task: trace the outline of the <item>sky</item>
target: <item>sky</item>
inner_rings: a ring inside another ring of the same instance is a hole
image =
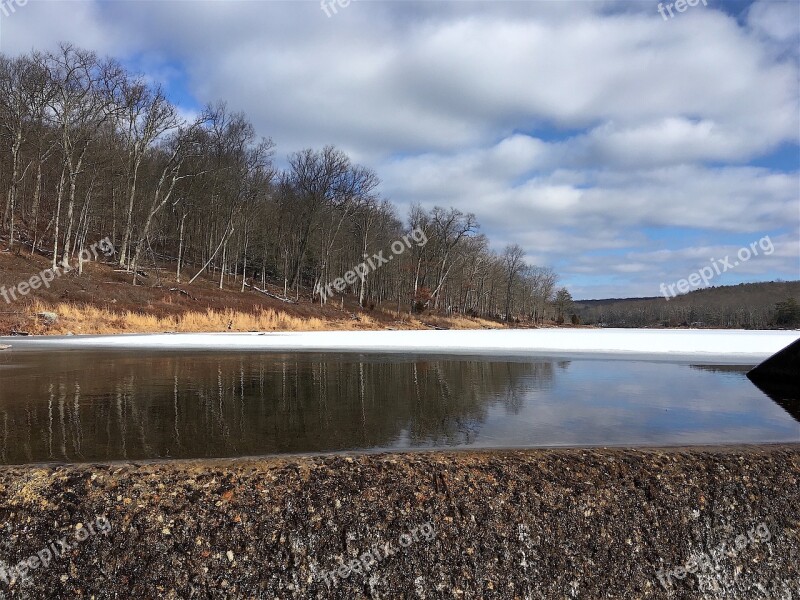
[[[422,1],[407,0],[295,1],[0,0],[0,50],[9,55],[51,49],[63,40],[114,58],[161,84],[187,117],[207,103],[225,99],[230,109],[245,111],[259,133],[276,141],[279,166],[292,151],[333,144],[380,175],[382,192],[405,217],[411,205],[451,207],[474,213],[496,251],[519,242],[529,263],[553,267],[575,299],[660,295],[665,286],[717,264],[709,285],[800,278],[800,0],[694,0],[695,7],[648,0]]]

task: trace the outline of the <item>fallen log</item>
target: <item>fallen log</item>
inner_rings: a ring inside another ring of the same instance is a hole
[[[145,277],[145,278],[149,277],[148,273],[144,271],[140,270],[137,269],[136,274],[141,277]],[[133,274],[133,272],[129,270],[123,269],[115,269],[114,272],[117,272],[129,274]]]
[[[179,288],[169,288],[169,291],[173,292],[177,292],[188,297],[192,300],[196,301],[196,298],[194,297],[186,291]]]
[[[294,300],[276,295],[269,292],[265,290],[258,288],[257,286],[245,283],[245,287],[251,288],[267,296],[272,298],[286,303],[295,304]]]

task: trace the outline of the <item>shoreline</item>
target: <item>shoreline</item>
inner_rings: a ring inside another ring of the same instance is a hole
[[[269,464],[273,465],[293,463],[299,461],[334,458],[356,459],[369,458],[446,455],[456,458],[472,455],[488,458],[502,458],[510,454],[549,452],[575,452],[584,451],[613,453],[618,452],[656,453],[665,455],[687,453],[741,454],[768,449],[778,449],[796,446],[800,451],[800,440],[723,444],[657,445],[613,444],[518,447],[460,447],[396,449],[379,448],[375,449],[287,453],[278,454],[186,458],[156,458],[84,461],[80,462],[45,462],[0,464],[0,472],[4,469],[30,469],[55,470],[72,467],[89,470],[99,467],[165,467],[177,469],[189,469],[198,468],[217,469],[240,468],[250,465]]]
[[[383,331],[336,331],[220,333],[181,333],[14,337],[0,337],[0,345],[10,345],[12,351],[51,350],[220,351],[303,352],[333,352],[480,356],[568,356],[572,357],[595,356],[623,358],[649,357],[656,360],[705,360],[736,364],[747,364],[764,360],[800,338],[799,331],[609,329],[509,329],[505,330]]]
[[[720,586],[730,598],[754,598],[761,586],[777,597],[800,588],[797,556],[800,552],[800,444],[711,447],[556,449],[300,456],[135,463],[0,467],[0,517],[10,526],[1,542],[0,559],[11,565],[100,516],[109,520],[110,533],[91,537],[45,569],[33,570],[27,585],[16,581],[9,591],[21,597],[86,595],[95,597],[312,598],[560,598],[564,597],[715,598],[697,591],[698,582]],[[657,575],[685,564],[695,553],[736,539],[761,524],[767,524],[772,538],[722,558],[713,572],[672,579],[669,595]],[[334,581],[325,577],[371,549],[392,541],[395,551],[363,575],[353,572]],[[399,548],[397,539],[428,522],[436,535]]]

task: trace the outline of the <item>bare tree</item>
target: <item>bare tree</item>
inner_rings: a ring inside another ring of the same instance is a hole
[[[133,213],[136,200],[137,184],[141,166],[147,152],[160,137],[178,128],[181,124],[175,108],[165,97],[160,87],[152,89],[141,80],[137,79],[123,82],[121,97],[122,104],[119,116],[119,124],[123,134],[127,151],[126,183],[127,187],[127,212],[122,242],[119,252],[119,264],[126,267],[133,226]]]
[[[62,44],[58,52],[46,55],[44,64],[50,78],[57,88],[49,105],[54,124],[60,133],[60,146],[68,188],[66,220],[66,231],[63,244],[62,263],[65,267],[68,263],[73,243],[74,212],[79,174],[83,173],[83,163],[88,149],[99,131],[114,114],[118,106],[118,94],[122,86],[123,70],[114,60],[99,61],[94,53],[78,49],[69,44]],[[60,215],[63,190],[62,185],[59,189],[58,205],[55,217],[55,230],[53,256],[53,267],[57,264]]]
[[[25,160],[22,155],[22,148],[28,134],[32,132],[30,123],[43,118],[44,103],[50,94],[47,76],[33,57],[24,56],[12,59],[0,55],[0,128],[6,133],[11,161],[11,170],[2,225],[8,226],[9,234],[8,250],[12,249],[14,244],[16,207],[19,185],[33,162],[32,157]]]
[[[439,308],[442,289],[452,268],[463,255],[458,253],[460,242],[477,231],[478,225],[474,214],[465,214],[454,208],[447,210],[435,206],[430,217],[430,223],[434,238],[434,254],[436,262],[436,286],[432,294],[435,299],[434,309]]]
[[[525,267],[524,259],[525,251],[517,244],[511,244],[505,247],[502,259],[506,281],[506,290],[505,321],[509,322],[511,317],[512,287],[515,279]]]

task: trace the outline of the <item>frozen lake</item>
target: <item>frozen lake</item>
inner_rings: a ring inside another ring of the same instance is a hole
[[[623,358],[656,358],[660,360],[705,360],[725,364],[756,364],[800,338],[800,331],[786,331],[650,329],[542,328],[534,329],[420,331],[355,331],[150,334],[19,338],[0,338],[0,344],[12,344],[15,350],[33,349],[42,350],[68,349],[91,350],[187,351],[338,352],[463,355],[531,357],[540,356],[599,356]]]

